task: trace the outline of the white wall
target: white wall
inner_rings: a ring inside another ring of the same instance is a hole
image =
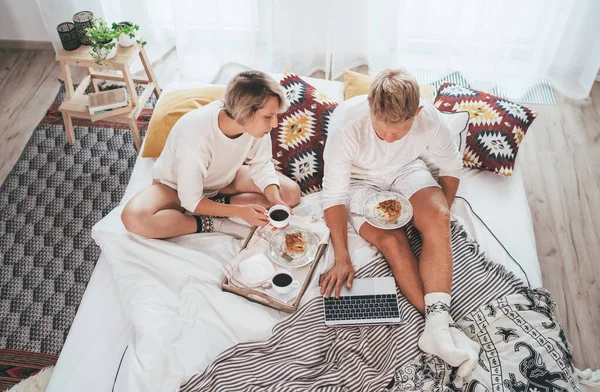
[[[50,38],[43,22],[38,5],[36,0],[0,0],[0,40],[50,41]],[[49,0],[40,0],[44,2]]]

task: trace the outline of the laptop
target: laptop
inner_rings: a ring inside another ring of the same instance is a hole
[[[399,311],[396,284],[393,277],[383,277],[377,278],[355,279],[350,290],[344,285],[337,300],[333,295],[328,299],[323,297],[325,325],[332,326],[371,325],[388,324],[403,324]]]

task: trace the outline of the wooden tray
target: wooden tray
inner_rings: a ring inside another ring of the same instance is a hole
[[[236,294],[246,298],[251,301],[259,303],[281,311],[291,313],[295,312],[298,308],[301,300],[312,278],[315,269],[325,251],[327,244],[321,244],[318,248],[314,260],[309,264],[303,268],[308,268],[308,271],[303,283],[294,301],[291,305],[288,303],[280,301],[259,290],[238,287],[230,283],[228,277],[226,276],[222,284],[222,290]],[[258,228],[255,227],[245,241],[240,251],[240,252],[247,248],[250,241]]]

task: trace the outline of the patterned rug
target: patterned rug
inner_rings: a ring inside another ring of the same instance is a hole
[[[55,101],[33,133],[21,156],[0,188],[0,318],[0,390],[17,382],[56,362],[100,253],[90,235],[93,225],[119,204],[128,183],[137,154],[128,128],[122,124],[74,119],[76,143],[72,146],[67,143],[59,105],[65,98],[65,90],[62,86]],[[144,135],[156,101],[152,96],[138,119],[138,127]]]
[[[56,363],[58,356],[53,354],[33,353],[35,352],[8,350],[0,350],[0,390],[5,391],[21,381],[37,374],[43,369],[52,366]]]

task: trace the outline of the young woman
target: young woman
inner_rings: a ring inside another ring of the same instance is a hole
[[[259,71],[247,71],[239,74],[228,84],[224,98],[185,114],[175,125],[169,135],[163,151],[153,166],[153,185],[133,197],[124,208],[121,218],[128,231],[142,236],[154,238],[165,238],[198,232],[218,231],[218,224],[223,221],[212,217],[229,217],[240,218],[251,225],[263,226],[268,223],[266,208],[276,204],[283,204],[293,208],[300,200],[300,189],[295,182],[275,171],[272,161],[270,131],[277,126],[277,114],[286,110],[288,103],[283,88],[269,76]]]

